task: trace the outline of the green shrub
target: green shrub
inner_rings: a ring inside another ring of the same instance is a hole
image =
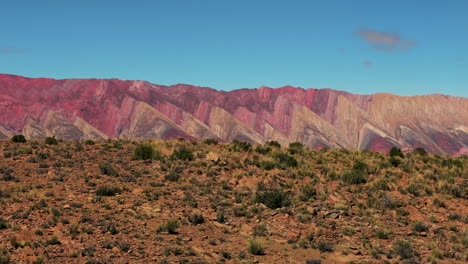
[[[412,194],[417,197],[421,195],[421,192],[424,188],[425,187],[420,184],[414,183],[410,183],[412,184],[409,184],[406,190],[408,192]]]
[[[121,189],[117,187],[113,186],[100,186],[96,191],[96,195],[99,196],[113,196],[120,193],[121,191]]]
[[[16,135],[14,135],[11,139],[12,142],[17,143],[26,143],[26,137],[25,139],[24,135],[20,134]]]
[[[354,165],[353,163],[352,171],[359,172],[367,174],[369,169],[367,164],[363,162],[358,160],[359,161],[355,161]]]
[[[317,247],[320,251],[321,252],[333,252],[333,246],[330,244],[322,242],[320,242]]]
[[[292,154],[297,154],[301,153],[304,147],[302,143],[298,142],[292,142],[294,143],[290,143],[289,146],[288,151]]]
[[[46,143],[44,144],[51,145],[58,145],[58,142],[56,138],[54,137],[46,137],[44,141]]]
[[[301,201],[306,201],[310,200],[310,199],[315,197],[317,194],[316,188],[311,184],[310,184],[303,186],[301,189],[301,194],[299,197]]]
[[[171,160],[192,160],[194,156],[193,155],[192,151],[183,146],[175,150],[174,151],[171,156]]]
[[[216,139],[210,138],[209,139],[205,139],[203,142],[204,144],[211,145],[218,145],[218,141]]]
[[[89,139],[85,141],[84,144],[87,145],[95,145],[95,142],[92,140]]]
[[[343,182],[347,183],[348,184],[363,184],[367,182],[367,177],[362,172],[354,171],[349,171],[351,172],[347,172],[343,173],[341,178]]]
[[[395,157],[398,156],[402,158],[404,157],[402,152],[400,148],[394,146],[394,148],[393,146],[389,152],[389,154],[391,157]]]
[[[265,155],[271,152],[271,147],[265,146],[258,146],[255,148],[255,152],[259,153],[260,154]]]
[[[216,219],[217,222],[221,223],[225,223],[227,220],[227,218],[224,212],[220,211],[222,212],[218,212]]]
[[[413,231],[418,232],[425,232],[429,231],[429,227],[425,225],[422,221],[419,220],[415,222],[413,226]]]
[[[167,232],[170,234],[176,234],[178,233],[177,230],[179,227],[179,223],[177,219],[173,219],[166,222],[166,224],[160,226],[157,231],[158,232],[166,231]]]
[[[393,167],[397,167],[401,164],[401,160],[400,159],[395,157],[391,157],[389,160],[390,164],[392,164]]]
[[[162,155],[159,151],[155,150],[152,146],[148,144],[149,145],[141,145],[137,146],[134,152],[134,156],[133,159],[138,160],[158,160],[162,159]]]
[[[9,227],[8,223],[4,219],[0,217],[0,231],[1,229],[5,229],[9,228]]]
[[[200,213],[193,213],[195,214],[191,214],[188,218],[189,222],[193,224],[194,225],[196,225],[201,224],[205,222],[204,216]]]
[[[119,176],[118,172],[117,171],[112,165],[111,163],[107,162],[101,162],[99,165],[99,167],[101,171],[102,174],[112,176]]]
[[[237,140],[233,140],[233,141],[231,144],[230,149],[231,151],[240,152],[250,152],[252,148],[252,146],[250,143],[242,141]]]
[[[264,253],[264,241],[258,238],[253,238],[249,240],[248,252],[254,255],[263,255]]]
[[[277,141],[267,141],[265,144],[265,146],[280,148],[281,148],[280,142],[279,144]]]
[[[424,148],[420,147],[419,147],[415,149],[414,150],[413,152],[418,154],[422,156],[426,156],[428,154]]]
[[[320,259],[308,259],[310,260],[306,260],[305,263],[306,264],[322,264],[322,260]]]
[[[396,254],[400,256],[401,259],[410,259],[414,257],[415,255],[414,249],[409,241],[398,240],[395,244],[393,248]]]
[[[257,193],[254,199],[254,202],[258,203],[262,203],[266,206],[271,209],[275,209],[288,206],[290,205],[290,199],[288,194],[282,190],[278,189],[274,190],[266,191],[258,193]]]
[[[164,176],[165,180],[175,182],[177,182],[180,178],[181,177],[179,173],[175,172],[171,172],[169,173]]]
[[[290,168],[299,166],[297,161],[294,157],[285,153],[279,153],[274,156],[282,168]]]
[[[376,237],[380,239],[388,239],[392,233],[390,230],[386,229],[376,229],[378,230],[374,230]]]
[[[61,244],[58,238],[56,237],[58,236],[54,236],[52,237],[48,240],[45,242],[49,245],[57,245]]]
[[[272,161],[266,160],[262,161],[261,161],[259,165],[260,167],[261,168],[268,171],[268,170],[272,170],[272,169],[276,168],[276,163]]]
[[[268,230],[268,226],[265,224],[260,224],[256,226],[255,227],[253,231],[253,235],[256,236],[267,236],[269,232]]]

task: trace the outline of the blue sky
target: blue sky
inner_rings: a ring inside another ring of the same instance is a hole
[[[265,86],[276,87],[291,85],[306,88],[330,88],[363,94],[387,92],[403,95],[438,93],[468,97],[468,1],[404,0],[382,1],[372,0],[329,0],[325,1],[303,0],[186,0],[120,1],[89,0],[71,1],[57,0],[43,1],[4,0],[0,5],[0,72],[35,77],[70,78],[110,78],[147,80],[154,83],[167,85],[185,83],[225,90]]]

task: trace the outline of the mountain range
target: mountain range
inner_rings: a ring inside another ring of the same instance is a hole
[[[112,79],[71,79],[29,78],[7,74],[0,74],[0,138],[7,138],[22,132],[27,138],[41,138],[52,136],[61,139],[99,139],[118,138],[145,139],[156,138],[168,139],[181,137],[192,140],[201,140],[211,138],[226,142],[238,140],[261,144],[267,141],[275,140],[282,144],[300,142],[311,148],[332,148],[365,149],[373,151],[385,152],[394,146],[408,149],[422,147],[432,153],[454,155],[466,153],[468,144],[468,98],[436,94],[416,96],[401,96],[385,93],[362,95],[329,89],[305,89],[289,86],[273,88],[263,86],[257,89],[241,89],[230,91],[219,91],[214,89],[183,84],[168,86],[158,85],[147,82]]]

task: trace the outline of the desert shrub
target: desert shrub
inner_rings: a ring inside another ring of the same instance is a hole
[[[134,154],[133,159],[138,160],[159,160],[162,158],[162,154],[158,151],[154,149],[151,145],[138,145],[134,151]]]
[[[12,142],[17,143],[26,143],[26,137],[25,139],[24,135],[20,134],[16,135],[14,135],[11,139]]]
[[[250,143],[242,141],[237,140],[233,140],[233,141],[230,146],[230,150],[232,151],[239,152],[247,152],[251,151],[252,147],[252,146]]]
[[[259,167],[263,169],[269,171],[267,170],[271,170],[275,168],[276,168],[276,163],[274,161],[264,160],[259,163]]]
[[[257,193],[255,197],[254,198],[254,202],[258,203],[262,203],[266,206],[271,209],[275,209],[287,206],[291,205],[290,204],[290,199],[288,194],[282,190],[281,189],[277,189],[275,190],[271,190]]]
[[[462,216],[456,213],[451,213],[448,215],[448,219],[452,221],[460,221],[462,220]],[[0,222],[1,224],[1,220]]]
[[[87,145],[95,145],[95,142],[93,140],[87,139],[89,140],[85,140],[84,144]]]
[[[441,185],[440,186],[438,189],[439,192],[443,194],[451,195],[457,198],[463,198],[465,194],[463,188],[462,190],[459,186],[445,183]]]
[[[255,227],[253,231],[253,235],[256,236],[267,236],[269,232],[268,230],[268,226],[265,224],[260,224],[256,226]]]
[[[4,219],[0,217],[0,231],[1,229],[5,229],[9,228],[9,227],[8,223]]]
[[[200,213],[195,213],[188,216],[188,218],[189,222],[193,224],[194,225],[196,225],[201,224],[205,222],[204,216]]]
[[[308,260],[307,261],[306,259],[305,264],[321,264],[322,262],[322,260],[320,259],[310,259]]]
[[[4,176],[0,177],[1,180],[6,181],[20,182],[20,179],[12,174],[14,172],[13,169],[2,167],[0,169],[0,173],[3,173],[3,175]]]
[[[355,161],[355,163],[353,165],[352,170],[357,172],[361,172],[367,174],[369,170],[369,168],[367,164],[363,162],[358,160],[359,161]]]
[[[216,219],[217,222],[221,223],[225,223],[227,220],[227,218],[224,212],[222,211],[220,212],[218,212]]]
[[[296,159],[292,156],[285,153],[279,153],[274,156],[282,168],[286,168],[297,167],[298,165],[298,163]]]
[[[400,159],[395,157],[391,157],[389,160],[390,164],[394,167],[398,167],[401,163],[401,160]]]
[[[302,143],[298,142],[292,142],[294,143],[290,143],[289,146],[288,151],[292,154],[296,154],[301,153],[304,147]]]
[[[164,176],[165,180],[175,182],[179,181],[179,180],[181,176],[179,173],[173,171],[169,173]]]
[[[414,257],[415,256],[415,252],[410,242],[408,241],[398,240],[393,247],[394,250],[396,254],[400,256],[401,259],[410,259]]]
[[[392,233],[390,230],[386,229],[376,229],[378,230],[374,230],[374,232],[377,238],[382,239],[389,239],[389,238]]]
[[[413,226],[413,231],[418,232],[425,232],[429,231],[429,227],[422,222],[422,221],[419,220],[415,222]]]
[[[112,165],[111,163],[107,162],[101,162],[99,165],[99,167],[101,171],[102,174],[112,176],[119,176],[118,172],[117,171]]]
[[[280,142],[279,144],[277,141],[267,141],[265,144],[265,146],[280,148],[281,148]]]
[[[166,231],[167,232],[170,234],[176,234],[178,233],[177,230],[179,227],[179,223],[177,219],[173,219],[166,222],[166,224],[160,226],[157,231],[158,232]]]
[[[205,139],[203,142],[204,144],[211,145],[218,145],[218,141],[216,139],[210,138],[209,139]]]
[[[310,199],[315,197],[317,194],[316,188],[311,184],[310,184],[303,186],[301,189],[301,195],[300,193],[299,199],[302,201],[306,201],[310,200]]]
[[[355,161],[351,170],[352,171],[344,172],[341,177],[342,181],[348,184],[362,184],[367,182],[368,169],[368,165],[366,163],[359,161]]]
[[[183,146],[175,150],[174,151],[171,156],[171,160],[192,160],[194,156],[193,155],[192,151]]]
[[[320,252],[333,252],[333,246],[330,244],[322,242],[320,242],[317,246],[317,250],[318,248]]]
[[[389,152],[389,156],[392,157],[396,157],[398,156],[402,158],[404,157],[402,152],[400,148],[394,146],[394,147],[391,148]]]
[[[52,237],[48,240],[46,241],[47,245],[57,245],[61,244],[57,236],[54,236]]]
[[[9,264],[14,262],[11,262],[10,256],[8,255],[8,251],[5,249],[0,249],[0,264]]]
[[[117,187],[113,186],[100,186],[96,191],[96,195],[99,196],[113,196],[120,193],[121,191],[121,189]]]
[[[244,217],[248,215],[248,213],[247,206],[245,205],[240,205],[242,206],[238,206],[234,207],[233,211],[233,215],[237,217]]]
[[[56,138],[54,137],[46,137],[44,141],[46,143],[44,144],[51,145],[58,145],[58,142]]]
[[[367,177],[361,172],[354,171],[351,171],[343,173],[341,177],[342,181],[348,184],[363,184],[367,182]]]
[[[425,149],[421,147],[417,147],[413,152],[419,154],[417,155],[426,156],[428,154]]]
[[[257,153],[265,155],[271,152],[271,147],[265,146],[258,146],[255,148],[255,152],[257,152]]]
[[[423,193],[421,193],[424,188],[425,187],[420,184],[414,183],[410,183],[406,189],[406,191],[412,194],[417,197],[421,195]]]
[[[258,238],[252,238],[249,240],[248,251],[248,252],[254,255],[263,255],[264,253],[264,241]]]

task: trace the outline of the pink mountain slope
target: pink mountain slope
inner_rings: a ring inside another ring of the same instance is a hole
[[[430,152],[453,155],[461,153],[468,145],[468,98],[434,95],[405,97],[389,94],[357,95],[329,89],[304,89],[287,86],[279,88],[240,89],[228,92],[182,84],[171,86],[156,85],[143,81],[125,81],[114,79],[74,79],[60,80],[40,78],[28,78],[0,73],[0,138],[6,138],[20,132],[29,138],[40,138],[51,136],[64,139],[149,138],[178,138],[199,139],[214,138],[224,141],[230,141],[235,139],[258,143],[275,140],[283,144],[298,141],[312,148],[355,148],[376,151],[388,151],[392,146],[407,147],[423,147]]]

